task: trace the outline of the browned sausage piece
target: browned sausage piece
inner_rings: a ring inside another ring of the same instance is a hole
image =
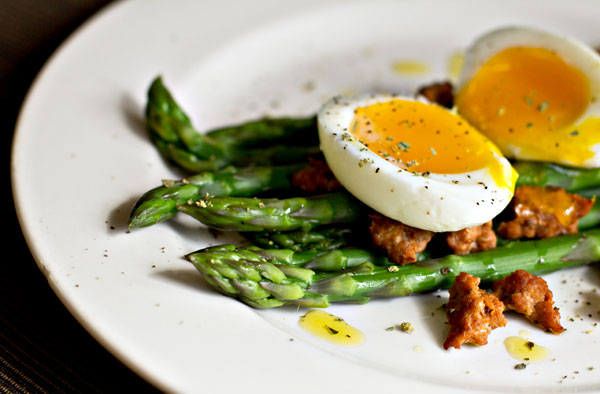
[[[446,310],[450,330],[448,336],[443,345],[446,350],[452,347],[459,349],[463,343],[472,343],[478,345],[487,345],[487,337],[494,328],[506,326],[507,321],[503,315],[504,305],[495,294],[487,292],[479,288],[480,279],[472,276],[468,273],[462,272],[457,276],[453,285],[449,291],[450,295]]]
[[[494,292],[505,305],[507,310],[513,310],[524,315],[534,323],[555,334],[563,333],[564,329],[560,323],[560,316],[559,309],[553,306],[553,295],[544,279],[533,275],[526,271],[522,270],[517,270],[510,275],[493,283],[493,288]]]
[[[390,260],[397,264],[402,265],[412,263],[417,261],[417,254],[425,249],[428,243],[432,238],[434,233],[430,231],[419,229],[405,225],[399,222],[378,214],[369,215],[372,219],[370,231],[374,244],[378,247],[385,249]]]
[[[501,223],[498,229],[498,234],[504,238],[515,239],[524,237],[529,238],[549,238],[564,234],[576,233],[579,218],[585,216],[593,206],[594,201],[575,194],[568,193],[563,188],[548,186],[544,187],[528,186],[521,186],[516,189],[511,205],[515,218],[509,222]]]
[[[326,192],[335,190],[341,188],[341,185],[325,162],[317,159],[309,158],[309,165],[305,168],[293,174],[292,185],[308,192]]]
[[[454,104],[453,86],[450,82],[444,81],[446,82],[439,82],[428,85],[422,87],[418,90],[418,94],[424,96],[427,100],[431,102],[436,103],[447,108],[452,108]]]
[[[447,243],[454,253],[459,255],[463,255],[496,248],[497,239],[492,227],[492,220],[479,226],[470,227],[454,232],[449,232],[446,236]]]

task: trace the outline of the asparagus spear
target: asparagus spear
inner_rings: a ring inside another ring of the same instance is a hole
[[[148,100],[146,110],[146,123],[154,144],[164,156],[185,169],[195,172],[218,169],[229,164],[286,164],[305,160],[307,156],[318,154],[316,122],[314,117],[296,119],[288,118],[271,119],[267,118],[240,125],[214,130],[202,135],[194,129],[190,119],[173,98],[159,76],[152,83],[148,91]],[[286,141],[296,141],[294,147],[272,144]],[[248,149],[248,146],[267,145],[267,147]]]
[[[353,223],[357,222],[361,216],[362,206],[358,201],[345,192],[336,192],[327,194],[305,197],[297,197],[285,199],[267,199],[232,197],[209,197],[199,200],[194,204],[177,204],[178,210],[191,216],[208,226],[226,230],[249,231],[281,231],[302,230],[307,231],[321,225]]]
[[[525,185],[540,186],[554,186],[563,187],[566,191],[573,192],[600,186],[600,168],[587,169],[583,168],[573,168],[545,162],[536,162],[519,161],[512,165],[519,174],[517,186]]]
[[[312,263],[307,254],[295,258],[294,252],[285,250],[265,251],[259,249],[239,251],[230,245],[200,250],[186,256],[212,286],[224,294],[235,297],[252,306],[263,308],[292,304],[310,307],[327,307],[333,302],[367,302],[373,297],[398,297],[450,287],[459,272],[467,272],[481,279],[485,283],[501,278],[518,269],[523,269],[537,275],[543,274],[570,267],[582,265],[600,260],[600,229],[594,229],[584,233],[567,235],[549,239],[526,241],[514,241],[496,249],[463,256],[452,255],[402,266],[375,266],[367,253],[354,261],[359,264],[340,272],[323,272],[322,266]]]
[[[291,165],[279,167],[272,166],[262,167],[240,168],[230,166],[216,172],[203,172],[183,180],[175,181],[171,180],[163,181],[163,185],[146,192],[137,202],[132,211],[129,221],[129,228],[134,229],[152,225],[173,217],[177,212],[177,204],[183,204],[189,202],[195,202],[207,195],[230,196],[253,196],[266,191],[286,189],[290,187],[290,181],[293,173],[301,169],[305,165]]]
[[[245,233],[246,237],[255,245],[260,247],[267,248],[289,249],[295,252],[302,252],[314,250],[320,250],[337,249],[347,245],[350,237],[352,236],[352,230],[344,227],[339,228],[335,227],[317,231],[305,231],[271,232],[267,231],[263,232],[251,232]]]
[[[362,205],[355,199],[343,192],[339,192],[304,198],[274,199],[261,200],[256,198],[210,197],[198,200],[195,204],[177,204],[177,209],[193,217],[208,226],[227,230],[250,231],[288,231],[300,229],[307,231],[317,226],[328,224],[342,224],[357,223],[361,217]],[[582,230],[594,227],[600,223],[600,205],[595,205],[588,214],[579,220],[578,228]]]
[[[316,117],[263,119],[210,131],[204,135],[195,131],[189,118],[177,103],[163,83],[161,78],[157,77],[152,83],[148,91],[147,120],[148,127],[159,150],[167,157],[185,168],[195,171],[216,169],[228,164],[239,163],[246,153],[236,148],[254,146],[265,143],[269,144],[293,141],[305,145],[298,149],[298,154],[313,154],[318,151],[318,135],[316,129]],[[568,191],[576,191],[600,185],[600,169],[584,169],[567,167],[551,163],[539,162],[517,161],[513,165],[520,175],[517,185],[532,185],[541,186],[550,185],[563,187]],[[285,154],[276,156],[287,148],[281,144],[274,150],[257,150],[250,153],[256,159],[261,158],[265,164],[272,153],[279,159],[286,158]]]
[[[318,139],[316,116],[312,116],[301,118],[265,118],[238,125],[212,130],[206,133],[208,136],[219,142],[229,146],[239,146],[243,147],[254,146],[258,144],[268,144],[288,142],[293,142],[297,144],[317,146],[319,142]]]
[[[252,242],[253,247],[261,247],[267,249],[287,249],[296,252],[312,252],[333,253],[341,248],[353,248],[355,250],[365,243],[370,244],[371,238],[366,230],[364,233],[344,227],[334,227],[330,228],[320,229],[309,231],[290,231],[284,232],[280,231],[272,232],[267,231],[261,232],[247,232],[242,234]],[[422,261],[431,258],[431,252],[427,249],[417,254],[417,260]],[[390,265],[391,263],[386,259],[376,260]]]
[[[146,108],[146,124],[153,138],[161,144],[161,151],[165,152],[173,148],[182,151],[186,151],[201,159],[220,158],[228,155],[226,146],[210,137],[196,132],[193,127],[190,119],[175,101],[170,93],[162,83],[162,79],[158,77],[152,83],[148,91],[148,100]]]

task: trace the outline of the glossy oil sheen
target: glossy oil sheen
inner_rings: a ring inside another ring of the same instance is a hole
[[[577,218],[577,205],[571,197],[563,189],[551,190],[535,187],[526,187],[519,188],[518,193],[519,203],[515,205],[515,211],[520,214],[529,214],[530,206],[538,207],[544,212],[553,216],[557,219],[560,224],[566,227],[571,225]]]
[[[347,323],[341,318],[320,310],[315,309],[309,311],[300,318],[299,325],[305,330],[314,336],[325,340],[336,345],[347,346],[356,346],[362,344],[365,338],[362,332]]]
[[[504,339],[504,345],[509,354],[514,358],[521,361],[532,362],[538,362],[546,360],[550,354],[550,350],[521,337],[512,336]]]

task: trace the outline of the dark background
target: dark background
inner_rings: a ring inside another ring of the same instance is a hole
[[[4,240],[4,256],[0,265],[0,392],[20,392],[25,393],[48,392],[54,393],[69,392],[152,392],[156,390],[118,361],[92,338],[70,314],[53,292],[33,259],[24,239],[15,213],[11,190],[7,180],[9,202],[7,210],[9,237]],[[0,4],[0,114],[0,128],[7,136],[4,144],[6,179],[10,180],[10,151],[16,120],[24,98],[37,73],[54,50],[83,22],[112,1],[106,0],[2,0]]]

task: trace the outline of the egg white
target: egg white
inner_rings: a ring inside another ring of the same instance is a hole
[[[491,57],[505,49],[518,46],[545,48],[553,51],[569,64],[578,69],[586,75],[589,81],[590,93],[592,98],[583,114],[573,124],[578,124],[591,117],[600,117],[600,55],[587,45],[573,38],[554,34],[541,30],[529,27],[515,26],[509,26],[493,30],[479,37],[466,51],[462,70],[455,91],[460,91],[475,75],[478,71]],[[522,151],[519,146],[512,145],[507,147],[515,158],[523,160],[544,160],[544,157],[531,156]],[[582,167],[600,167],[600,143],[589,148],[596,154],[584,162]],[[562,164],[575,165],[574,163],[565,162]]]
[[[336,177],[347,190],[364,203],[379,213],[413,227],[438,232],[455,231],[468,227],[483,224],[498,215],[511,200],[513,192],[512,188],[497,185],[487,168],[459,174],[413,173],[402,169],[384,159],[366,147],[348,132],[356,108],[396,99],[411,100],[415,99],[390,95],[372,95],[355,97],[335,97],[325,104],[318,113],[318,125],[321,149],[329,166]],[[501,162],[505,179],[514,179],[514,171],[509,163],[504,157],[497,155],[497,160]]]

